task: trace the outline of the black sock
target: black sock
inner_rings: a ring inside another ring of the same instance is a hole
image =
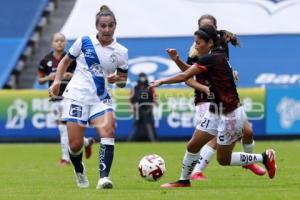
[[[114,153],[114,145],[100,144],[99,161],[99,168],[100,178],[107,177],[109,176],[110,171],[113,159]]]
[[[179,180],[176,182],[180,183],[189,184],[190,182],[190,180]]]
[[[75,172],[78,173],[83,173],[83,169],[82,158],[83,153],[81,152],[80,154],[76,155],[71,154],[70,150],[69,153],[70,159],[75,169]]]
[[[268,157],[265,151],[264,153],[263,151],[262,155],[263,159],[263,163],[266,167],[268,169],[267,165],[267,161]]]

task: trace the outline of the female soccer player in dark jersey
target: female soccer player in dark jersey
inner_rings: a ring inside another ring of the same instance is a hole
[[[213,97],[211,96],[207,96],[208,90],[205,86],[209,86],[209,83],[207,79],[205,74],[198,74],[194,77],[199,84],[195,83],[195,80],[191,85],[191,80],[188,81],[187,84],[195,89],[195,104],[196,112],[195,114],[196,122],[198,122],[208,108],[209,103]],[[215,153],[216,148],[217,144],[216,137],[210,141],[201,149],[199,162],[196,165],[191,176],[191,179],[196,180],[205,180],[206,176],[203,173],[207,166],[210,161]],[[229,60],[229,53],[228,42],[235,46],[239,45],[239,41],[235,34],[232,33],[225,30],[220,30],[222,31],[217,31],[219,39],[218,44],[211,52],[216,52],[223,53],[225,57]],[[195,42],[191,47],[187,61],[188,66],[180,60],[175,49],[169,49],[168,52],[170,56],[175,62],[183,71],[185,70],[199,59],[201,56],[195,48]],[[247,153],[252,153],[254,148],[253,131],[247,119],[244,125],[242,143],[243,150]],[[214,26],[212,27],[217,28],[217,21],[215,17],[207,14],[200,17],[198,21],[198,25],[199,27],[207,25]],[[249,169],[254,173],[258,175],[263,175],[267,172],[263,168],[255,164],[242,167]],[[233,71],[234,77],[237,82],[237,75],[236,71]]]
[[[193,65],[185,71],[175,76],[154,81],[150,87],[157,87],[163,84],[167,84],[185,82],[197,74],[203,73],[207,74],[207,78],[210,83],[210,90],[214,95],[214,100],[210,104],[209,111],[206,112],[200,123],[200,127],[195,129],[193,136],[188,143],[186,152],[184,157],[181,175],[179,181],[164,184],[160,187],[168,188],[177,187],[187,187],[191,186],[189,179],[192,171],[199,158],[199,150],[209,141],[217,136],[217,159],[220,165],[230,165],[243,166],[259,162],[264,164],[268,172],[270,178],[274,177],[276,172],[275,155],[275,150],[269,149],[261,154],[256,154],[240,152],[232,152],[236,141],[240,139],[243,134],[242,129],[247,118],[243,107],[240,103],[231,67],[223,53],[214,52],[208,53],[217,46],[217,34],[215,29],[211,26],[201,28],[195,32],[195,41],[197,50],[201,51],[202,57]]]

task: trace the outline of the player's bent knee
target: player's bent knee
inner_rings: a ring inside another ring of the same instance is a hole
[[[218,156],[217,159],[218,163],[223,166],[227,166],[230,165],[230,159],[229,159],[225,157]]]
[[[187,145],[187,151],[191,153],[197,153],[201,150],[200,149],[197,145],[192,144],[194,143],[189,142]]]
[[[106,126],[104,130],[106,131],[103,132],[101,137],[105,137],[114,138],[115,136],[115,126],[107,126],[107,128]]]
[[[77,140],[73,141],[69,141],[69,147],[72,152],[79,152],[81,149],[83,145],[82,142],[78,141],[80,140]]]

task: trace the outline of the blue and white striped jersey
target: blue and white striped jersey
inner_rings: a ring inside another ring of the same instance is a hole
[[[110,45],[103,47],[96,37],[96,35],[91,36],[85,36],[77,39],[71,47],[68,54],[70,58],[76,59],[77,65],[76,69],[73,76],[66,89],[63,95],[66,98],[72,99],[87,104],[96,104],[100,101],[111,98],[107,90],[106,76],[116,72],[116,70],[127,71],[128,69],[128,49],[123,46],[116,41],[116,38]]]

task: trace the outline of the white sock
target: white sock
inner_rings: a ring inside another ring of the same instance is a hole
[[[262,154],[252,154],[241,152],[233,152],[231,155],[231,160],[230,165],[237,166],[243,166],[260,162],[261,162],[262,164],[263,160]]]
[[[213,148],[206,144],[206,145],[203,146],[200,151],[200,157],[197,164],[196,165],[193,171],[194,172],[203,172],[206,168],[208,164],[213,157],[216,151],[216,150],[213,149]]]
[[[68,161],[70,161],[68,149],[69,149],[68,134],[66,125],[62,124],[59,124],[58,127],[60,134],[60,140],[62,151],[62,159]]]
[[[194,167],[198,161],[199,157],[199,152],[195,154],[187,151],[186,150],[182,165],[182,170],[180,178],[180,180],[189,180],[190,178],[190,176],[194,168]]]
[[[244,152],[249,153],[253,153],[254,151],[255,141],[253,140],[254,141],[250,144],[246,144],[242,143],[242,147]]]
[[[89,141],[88,138],[84,137],[83,139],[84,147],[87,147],[89,145]]]

